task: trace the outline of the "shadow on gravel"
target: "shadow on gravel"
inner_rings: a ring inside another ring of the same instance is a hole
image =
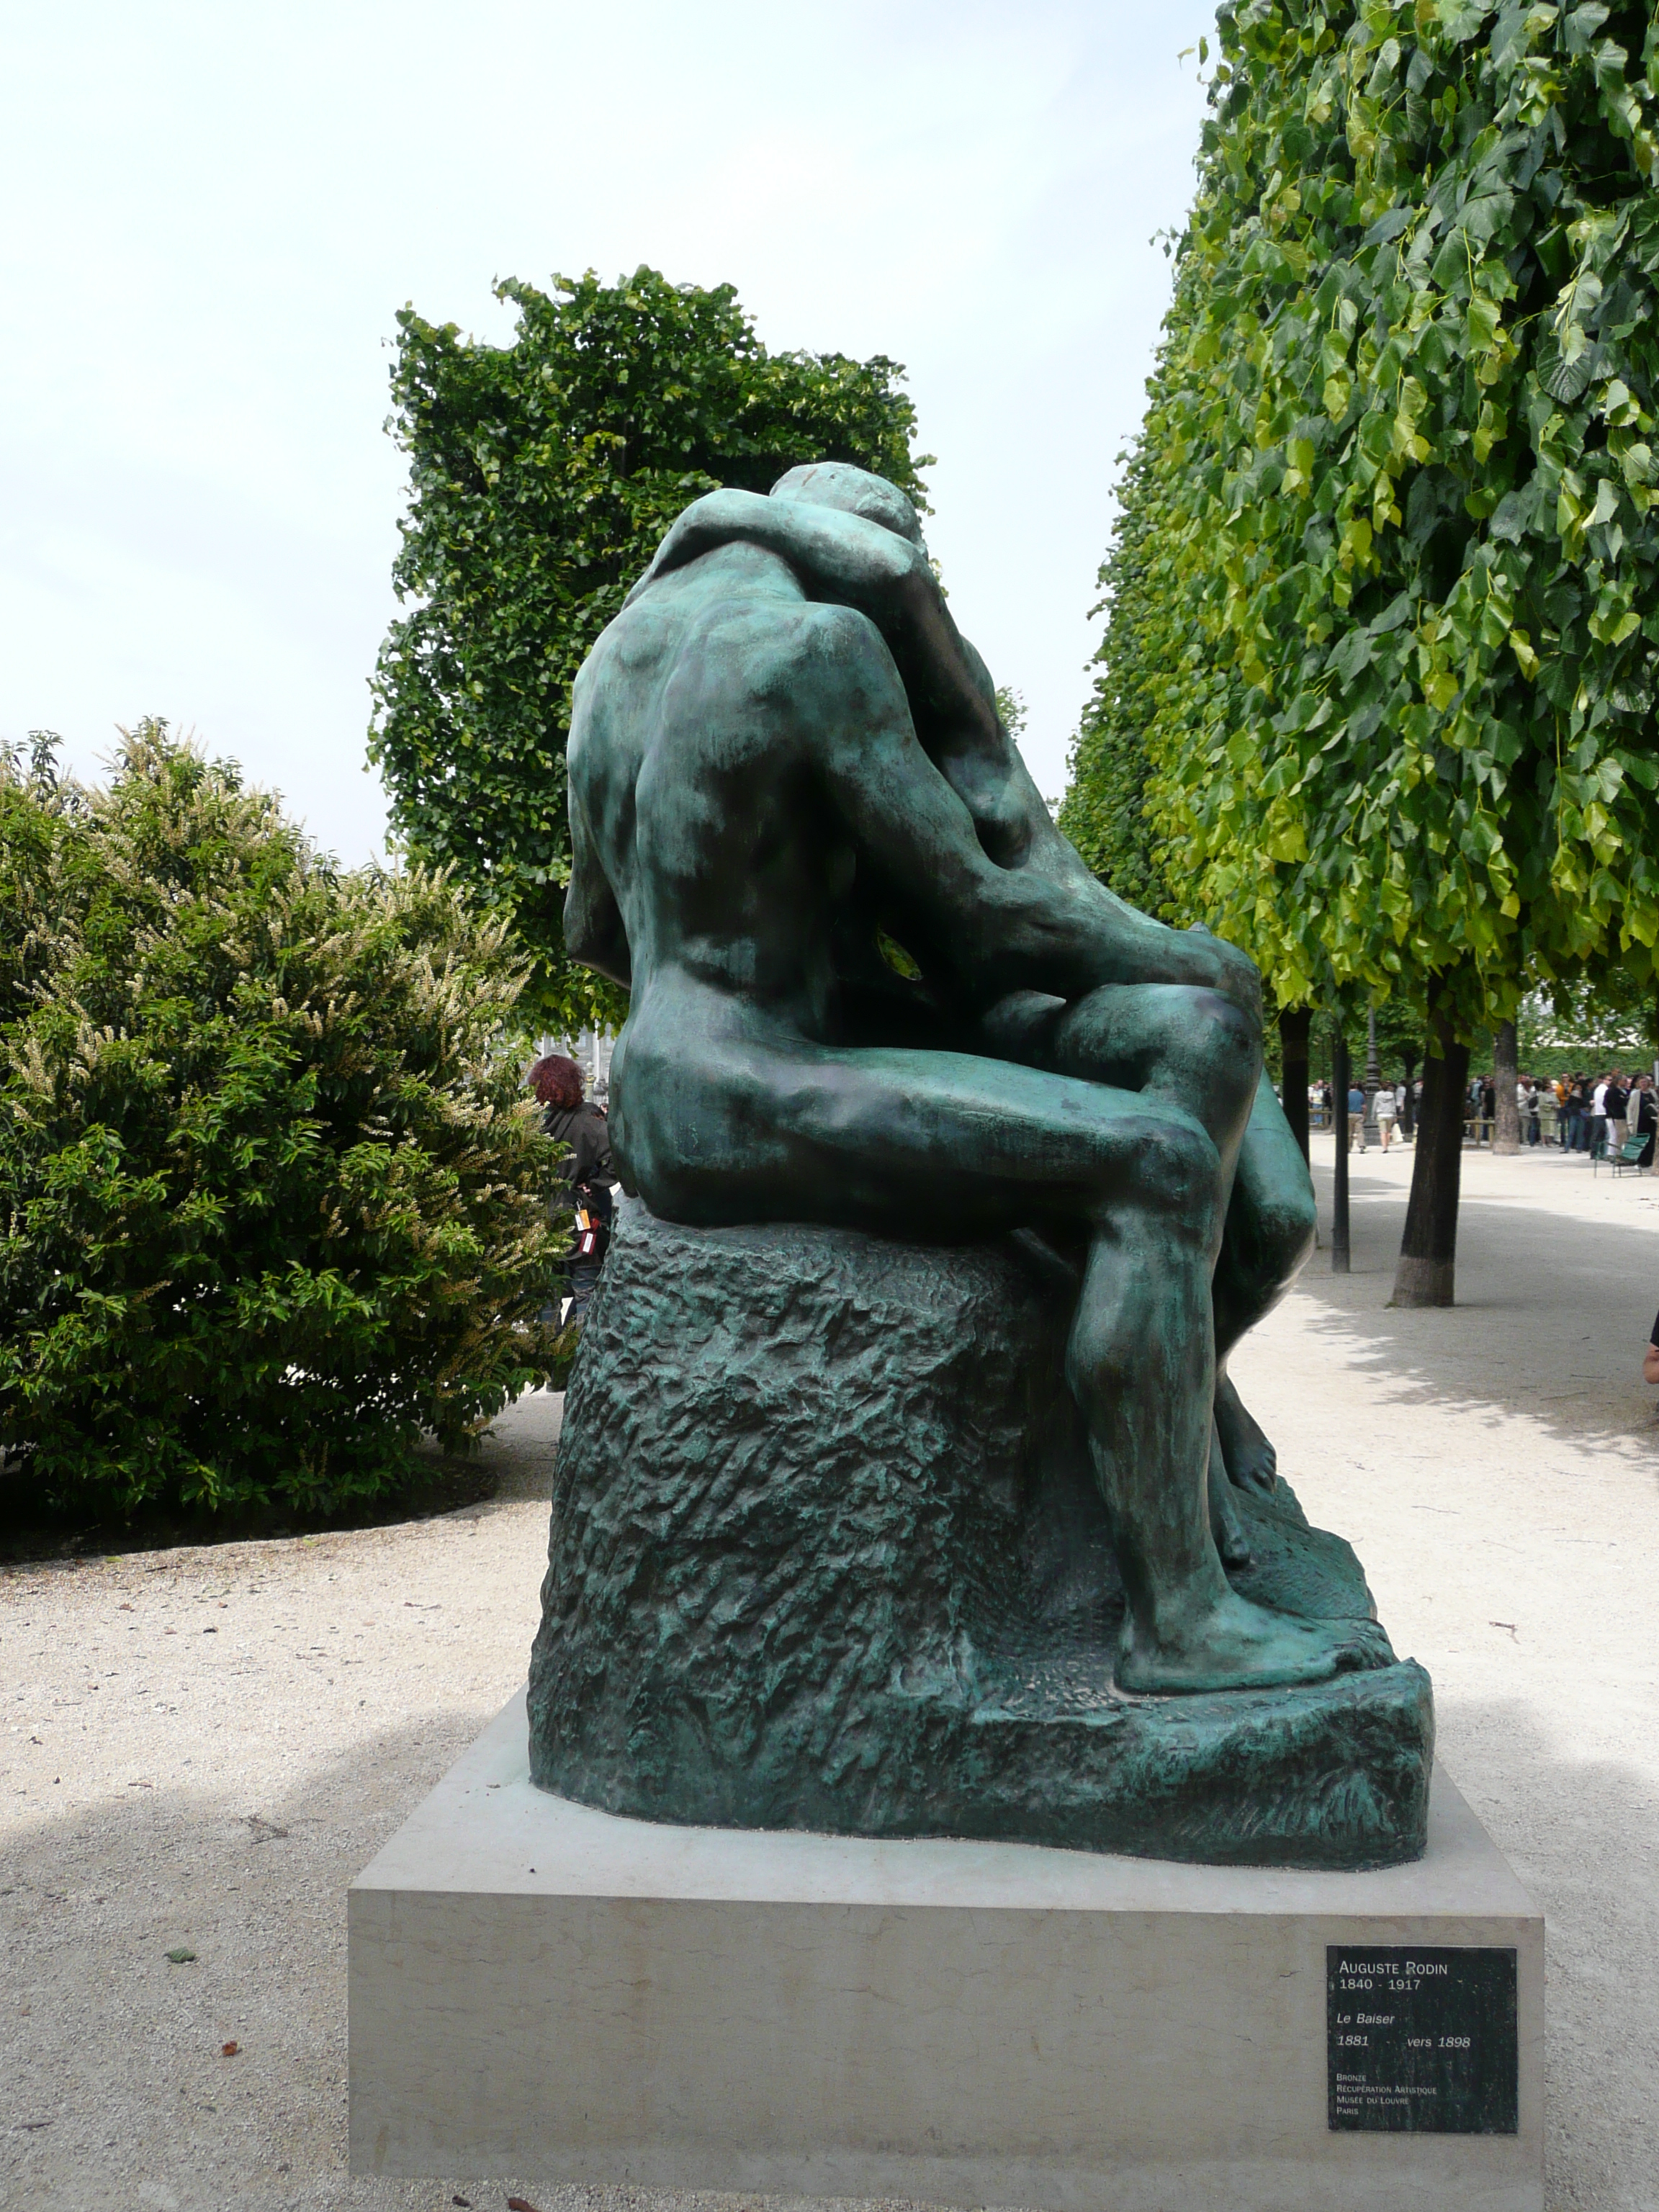
[[[144,1507],[129,1516],[100,1517],[94,1509],[44,1505],[33,1495],[27,1459],[0,1474],[0,1565],[180,1547],[274,1540],[387,1525],[434,1517],[486,1501],[495,1496],[499,1479],[476,1457],[416,1455],[406,1479],[388,1493],[330,1512],[304,1512],[285,1504],[244,1507],[214,1512]]]
[[[367,1736],[349,1754],[316,1766],[279,1798],[259,1803],[218,1792],[137,1791],[13,1834],[0,1861],[0,1913],[8,2002],[0,2012],[0,2203],[96,2212],[337,2206],[358,2200],[345,2179],[345,1892],[350,1881],[494,1715],[480,1710]],[[362,2198],[365,2205],[449,2203],[423,2185],[400,2184]]]
[[[1447,1766],[1547,1917],[1547,2205],[1580,2212],[1653,2212],[1653,2083],[1659,2076],[1659,1796],[1652,1775],[1610,1761],[1576,1758],[1545,1733],[1522,1703],[1462,1698],[1447,1717]]]
[[[8,2085],[0,2130],[0,2201],[90,2212],[274,2212],[446,2206],[456,2194],[481,2208],[516,2192],[546,2212],[629,2212],[760,2201],[556,2186],[539,2180],[349,2181],[345,2165],[345,1890],[349,1881],[492,1716],[482,1711],[374,1735],[271,1802],[164,1792],[50,1820],[17,1838],[0,1869],[9,2002],[0,2016],[0,2076]],[[1653,1781],[1629,1766],[1573,1758],[1514,1700],[1465,1701],[1447,1718],[1451,1771],[1546,1912],[1549,1925],[1549,2205],[1581,2212],[1651,2212],[1651,2100],[1659,2055],[1659,1818]]]
[[[1368,1179],[1355,1161],[1352,1211],[1352,1273],[1345,1278],[1329,1272],[1329,1171],[1317,1173],[1323,1243],[1295,1285],[1315,1305],[1314,1329],[1350,1348],[1358,1364],[1387,1374],[1389,1394],[1401,1401],[1441,1400],[1478,1414],[1523,1414],[1546,1424],[1562,1439],[1659,1443],[1655,1395],[1640,1380],[1643,1355],[1659,1304],[1659,1209],[1652,1228],[1615,1219],[1590,1221],[1507,1200],[1466,1194],[1460,1215],[1455,1305],[1447,1310],[1392,1310],[1388,1305],[1405,1217],[1405,1188]]]
[[[535,1392],[505,1411],[466,1456],[418,1449],[412,1456],[407,1479],[390,1493],[329,1513],[306,1513],[277,1504],[213,1513],[154,1508],[125,1517],[100,1518],[93,1510],[44,1507],[31,1493],[27,1461],[0,1464],[0,1567],[175,1548],[285,1539],[428,1520],[486,1504],[550,1495],[551,1471],[562,1418],[562,1394]]]

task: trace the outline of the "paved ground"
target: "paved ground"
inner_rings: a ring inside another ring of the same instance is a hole
[[[1659,2202],[1659,1431],[1640,1361],[1659,1302],[1659,1180],[1593,1175],[1588,1163],[1541,1152],[1511,1161],[1466,1154],[1455,1310],[1387,1311],[1410,1170],[1409,1153],[1352,1159],[1353,1273],[1334,1279],[1322,1251],[1237,1365],[1242,1389],[1268,1425],[1310,1516],[1356,1543],[1397,1650],[1424,1660],[1435,1680],[1441,1757],[1546,1911],[1548,1925],[1548,2205],[1652,2212]],[[1328,1139],[1316,1174],[1328,1198]]]
[[[0,1589],[0,2203],[65,2212],[187,2212],[501,2205],[512,2188],[548,2212],[652,2202],[518,2184],[351,2182],[344,2175],[343,1892],[349,1880],[520,1681],[534,1620],[556,1407],[543,1399],[518,1408],[495,1443],[507,1480],[495,1501],[445,1520],[327,1537],[10,1571]],[[1468,1159],[1458,1308],[1449,1314],[1385,1311],[1410,1156],[1354,1161],[1354,1273],[1333,1279],[1323,1252],[1237,1366],[1311,1515],[1357,1542],[1397,1645],[1434,1673],[1444,1759],[1550,1917],[1550,2205],[1651,2212],[1659,2203],[1654,2114],[1659,2067],[1659,1744],[1655,1735],[1659,1437],[1638,1369],[1659,1293],[1659,1182],[1613,1180],[1555,1156]]]

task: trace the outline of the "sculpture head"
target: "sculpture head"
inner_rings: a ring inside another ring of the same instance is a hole
[[[925,550],[920,519],[909,498],[889,481],[851,464],[827,461],[793,467],[772,486],[769,495],[774,499],[821,506],[853,513],[884,527]]]

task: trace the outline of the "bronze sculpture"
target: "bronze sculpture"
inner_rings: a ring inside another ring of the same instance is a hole
[[[1391,1739],[1427,1755],[1427,1678],[1398,1668],[1355,1577],[1335,1598],[1282,1609],[1233,1587],[1251,1549],[1241,1506],[1276,1494],[1273,1454],[1225,1380],[1225,1356],[1294,1277],[1314,1235],[1309,1175],[1262,1071],[1260,981],[1248,959],[1203,931],[1169,929],[1112,897],[1061,838],[997,716],[991,678],[951,617],[908,501],[883,480],[833,463],[792,471],[769,495],[715,492],[684,513],[579,676],[568,757],[574,868],[565,915],[569,951],[630,987],[631,1009],[611,1066],[613,1148],[627,1186],[656,1219],[694,1227],[814,1223],[934,1248],[1015,1236],[1068,1289],[1064,1361],[1123,1591],[1115,1690],[1133,1698],[1281,1692],[1379,1668],[1395,1677]],[[555,1602],[562,1540],[556,1499],[549,1622],[538,1651],[538,1778],[558,1788],[596,1770],[558,1749],[562,1658],[554,1650],[592,1595],[592,1558]],[[676,1802],[659,1759],[656,1806]]]

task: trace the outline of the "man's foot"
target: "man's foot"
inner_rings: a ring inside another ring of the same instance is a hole
[[[1124,1690],[1143,1693],[1176,1694],[1291,1686],[1327,1681],[1345,1672],[1373,1669],[1396,1663],[1386,1634],[1377,1622],[1358,1618],[1313,1622],[1271,1611],[1227,1590],[1209,1607],[1155,1641],[1141,1636],[1132,1620],[1127,1624],[1115,1678]]]
[[[1234,1486],[1272,1496],[1277,1481],[1276,1449],[1243,1405],[1230,1380],[1224,1376],[1218,1384],[1214,1407],[1215,1428],[1228,1475]]]
[[[1224,1567],[1241,1569],[1250,1565],[1250,1545],[1230,1496],[1231,1486],[1216,1428],[1212,1421],[1207,1489],[1212,1534]]]

